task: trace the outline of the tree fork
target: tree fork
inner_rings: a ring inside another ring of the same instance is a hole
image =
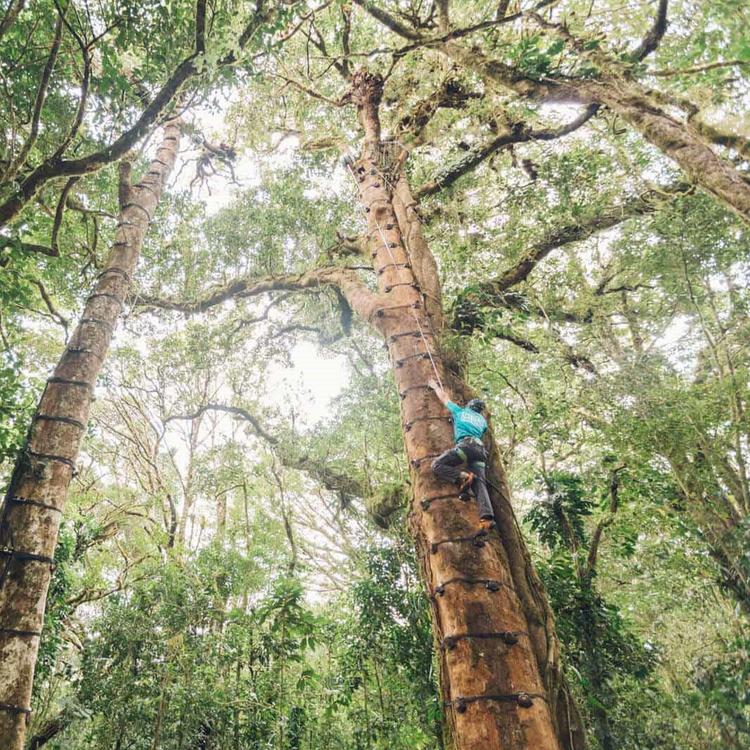
[[[161,144],[142,181],[127,191],[127,200],[121,209],[113,247],[84,308],[84,312],[39,401],[24,448],[18,457],[0,515],[0,746],[5,750],[23,750],[34,672],[60,521],[88,418],[94,385],[108,351],[113,332],[129,291],[147,229],[177,155],[181,131],[177,119],[166,123]]]
[[[500,534],[477,535],[479,518],[474,503],[464,503],[451,496],[435,503],[425,502],[454,490],[431,475],[431,458],[452,444],[453,436],[442,406],[425,383],[436,373],[446,384],[452,377],[441,359],[435,338],[429,334],[432,323],[420,285],[430,282],[439,286],[437,279],[428,279],[435,264],[419,263],[421,278],[417,279],[402,233],[402,223],[411,200],[402,187],[400,197],[379,163],[381,154],[378,106],[382,92],[382,79],[363,70],[354,74],[350,98],[356,105],[365,136],[362,158],[350,166],[367,219],[367,237],[383,303],[375,325],[385,337],[401,402],[402,429],[414,490],[408,524],[417,549],[423,582],[432,601],[432,623],[436,643],[446,646],[439,651],[442,696],[446,709],[451,746],[457,750],[555,750],[576,745],[560,741],[540,663],[556,653],[548,638],[552,618],[529,623]],[[523,577],[528,575],[529,560],[516,526],[511,543],[518,545]],[[492,580],[500,585],[441,585],[453,579]],[[524,592],[525,598],[544,597],[541,583],[534,593]],[[469,389],[457,380],[452,389],[462,394]],[[514,638],[489,638],[485,634],[512,633]],[[429,253],[426,243],[420,242],[419,253]],[[537,602],[535,611],[549,612],[544,607]],[[536,576],[526,588],[539,582]]]

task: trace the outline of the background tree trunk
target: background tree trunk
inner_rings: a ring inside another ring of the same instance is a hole
[[[94,385],[105,358],[138,261],[144,237],[177,154],[180,132],[179,121],[171,120],[165,127],[162,141],[144,179],[136,186],[125,185],[113,248],[84,309],[83,315],[40,399],[24,449],[18,458],[0,516],[0,744],[3,750],[23,750],[34,672],[60,520],[86,426]],[[121,177],[126,183],[128,169],[121,169]]]

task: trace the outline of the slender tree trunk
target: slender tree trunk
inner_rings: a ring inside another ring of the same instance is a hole
[[[86,303],[83,315],[52,376],[48,380],[33,419],[27,442],[17,462],[0,515],[0,747],[4,750],[23,750],[35,664],[61,515],[73,475],[82,437],[86,428],[93,388],[107,353],[117,319],[122,309],[140,253],[144,236],[163,189],[166,178],[175,162],[180,134],[179,123],[174,120],[165,125],[163,139],[146,175],[140,183],[122,192],[120,217],[114,244],[106,265]]]
[[[440,357],[436,335],[442,316],[428,314],[440,296],[434,261],[414,222],[404,180],[389,173],[389,164],[383,162],[378,112],[383,80],[362,71],[354,76],[352,94],[366,136],[362,157],[351,166],[367,218],[368,246],[377,275],[382,306],[375,323],[386,341],[401,402],[403,436],[411,468],[413,495],[409,524],[417,549],[422,579],[432,601],[433,632],[440,649],[441,692],[445,703],[450,747],[460,750],[552,750],[576,746],[556,722],[560,682],[551,616],[541,584],[532,567],[512,512],[497,452],[493,450],[489,466],[492,481],[502,490],[494,496],[501,531],[478,536],[478,515],[474,504],[458,501],[455,488],[435,480],[430,468],[431,459],[454,442],[447,412],[425,383],[436,375],[461,399],[469,390]]]

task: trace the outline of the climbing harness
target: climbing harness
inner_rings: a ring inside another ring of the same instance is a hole
[[[475,546],[480,548],[484,546],[488,540],[488,536],[486,530],[482,530],[474,534],[467,536],[455,537],[442,539],[431,543],[431,554],[437,554],[440,546],[446,544],[469,542]]]
[[[494,694],[458,697],[452,701],[444,701],[444,704],[447,708],[453,706],[458,713],[465,713],[469,704],[480,701],[494,701],[515,703],[520,707],[525,708],[529,708],[533,706],[533,699],[538,698],[546,701],[547,699],[545,695],[541,693],[528,693],[520,690],[520,692],[505,694]]]
[[[458,583],[464,583],[468,585],[483,585],[489,592],[498,592],[504,586],[509,587],[501,582],[493,579],[489,579],[469,577],[453,577],[436,586],[432,595],[433,599],[439,596],[444,596],[445,592],[445,587],[451,584]]]
[[[499,632],[487,632],[465,633],[452,634],[443,638],[440,645],[441,649],[445,651],[450,650],[454,650],[458,642],[462,640],[473,639],[496,639],[500,640],[506,645],[510,646],[518,644],[519,636],[527,634],[520,631],[501,631]]]

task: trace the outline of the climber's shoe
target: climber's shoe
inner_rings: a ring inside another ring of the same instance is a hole
[[[487,532],[495,528],[496,528],[496,523],[493,517],[484,518],[480,519],[480,532]]]

